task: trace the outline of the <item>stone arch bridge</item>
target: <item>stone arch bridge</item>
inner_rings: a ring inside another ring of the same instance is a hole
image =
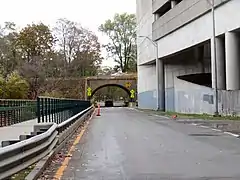
[[[129,74],[127,75],[109,76],[101,76],[87,77],[85,80],[85,99],[91,99],[96,92],[100,89],[109,86],[115,86],[120,88],[126,91],[132,101],[136,101],[137,91],[137,74]]]

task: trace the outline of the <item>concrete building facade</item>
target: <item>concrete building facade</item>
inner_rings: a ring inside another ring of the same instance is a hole
[[[162,109],[164,108],[168,111],[173,111],[193,113],[208,113],[213,114],[215,110],[215,81],[217,78],[217,87],[219,95],[218,103],[220,112],[238,111],[238,107],[240,99],[238,101],[238,92],[240,89],[240,74],[239,70],[240,64],[240,34],[239,30],[240,26],[240,0],[214,0],[215,10],[216,56],[217,64],[215,66],[214,55],[214,45],[212,16],[211,9],[213,0],[136,0],[137,6],[137,25],[138,63],[138,103],[140,108],[149,109]],[[230,107],[227,106],[227,99],[236,99]],[[158,56],[158,61],[164,65],[156,69],[156,56]],[[164,107],[157,106],[157,96],[160,101],[164,101]],[[159,84],[157,84],[157,75],[161,75]],[[157,53],[153,42],[157,43]],[[166,93],[156,92],[159,86],[159,91],[163,91]],[[215,75],[215,67],[218,69]]]

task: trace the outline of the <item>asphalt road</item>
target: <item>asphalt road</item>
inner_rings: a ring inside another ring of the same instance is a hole
[[[67,180],[73,179],[76,180],[240,180],[240,139],[234,137],[226,134],[208,129],[187,124],[180,123],[161,117],[151,116],[138,111],[125,108],[104,108],[100,117],[95,117],[91,122],[88,129],[75,150],[62,179]]]

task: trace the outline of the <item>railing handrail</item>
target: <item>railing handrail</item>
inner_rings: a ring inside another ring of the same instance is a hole
[[[55,98],[53,99],[60,100],[72,100],[81,101],[79,100],[84,101],[84,100],[79,99],[65,98]],[[38,96],[38,98],[42,98],[51,99],[54,97],[44,96]],[[86,99],[86,101],[87,101],[87,100]]]
[[[36,102],[36,100],[26,99],[0,99],[0,101],[16,101],[29,102]]]

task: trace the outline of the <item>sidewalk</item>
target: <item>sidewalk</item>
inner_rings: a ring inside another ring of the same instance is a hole
[[[4,127],[0,127],[0,147],[1,149],[2,141],[9,140],[18,140],[20,135],[25,135],[30,134],[33,130],[34,125],[38,124],[37,123],[37,119],[32,119],[34,120],[31,120],[16,124],[9,126]]]

